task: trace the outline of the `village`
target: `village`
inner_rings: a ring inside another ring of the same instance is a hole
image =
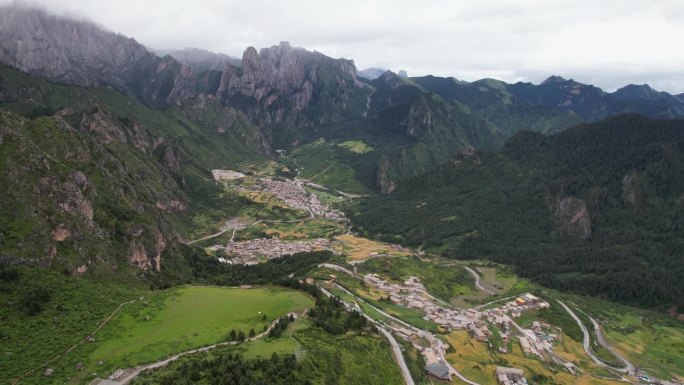
[[[466,330],[472,338],[503,354],[509,354],[511,343],[518,342],[524,354],[536,357],[544,361],[552,360],[574,374],[575,367],[553,353],[553,342],[561,333],[553,333],[549,325],[534,321],[529,329],[524,329],[514,321],[526,310],[549,308],[549,303],[529,293],[523,294],[499,305],[483,309],[458,309],[443,303],[428,293],[418,277],[410,277],[400,284],[388,282],[378,275],[370,273],[362,277],[367,286],[379,292],[391,303],[422,311],[424,320],[434,323],[447,332],[454,330]],[[212,251],[222,251],[226,255],[217,258],[221,263],[250,265],[292,254],[317,250],[333,250],[333,240],[320,238],[287,242],[277,238],[262,238],[211,246]],[[304,181],[297,180],[256,178],[256,183],[238,185],[238,190],[244,192],[264,192],[272,195],[289,207],[309,212],[310,218],[321,217],[336,220],[346,220],[343,214],[321,203],[317,196],[304,189]],[[451,382],[452,376],[461,376],[445,359],[449,346],[433,333],[413,326],[391,316],[388,322],[382,323],[396,335],[412,344],[420,353],[425,363],[425,370],[434,379]],[[497,367],[496,378],[501,385],[527,385],[523,370],[517,368]],[[240,179],[245,176],[236,172],[223,170],[214,176],[218,179]],[[336,282],[336,277],[331,275],[330,284],[347,291]],[[356,310],[361,310],[358,304],[353,304]],[[236,229],[245,228],[237,224]]]
[[[242,185],[237,189],[245,192],[254,191],[258,191],[271,194],[293,209],[297,209],[309,212],[312,217],[321,217],[336,220],[344,220],[344,214],[327,206],[320,201],[316,194],[309,192],[303,187],[304,183],[299,180],[284,179],[279,180],[264,178],[257,178],[257,183],[250,185]]]
[[[318,250],[331,250],[330,246],[331,242],[329,239],[318,238],[312,240],[296,241],[286,242],[277,238],[260,238],[258,239],[235,242],[229,242],[225,246],[217,245],[210,248],[215,251],[222,251],[226,253],[226,257],[219,257],[218,260],[223,263],[234,264],[254,265],[263,261],[302,252],[308,252]]]
[[[409,277],[403,284],[389,283],[376,274],[367,274],[362,278],[365,284],[386,295],[392,303],[421,310],[425,313],[424,320],[433,322],[448,331],[460,329],[466,329],[471,337],[494,348],[489,338],[496,332],[503,342],[502,346],[495,347],[501,353],[509,353],[509,344],[518,332],[517,339],[524,353],[535,356],[542,360],[550,359],[561,365],[571,373],[575,373],[574,365],[562,359],[553,353],[553,341],[559,338],[560,333],[550,333],[551,327],[538,321],[533,321],[530,329],[523,329],[514,320],[527,310],[549,308],[549,303],[529,293],[523,294],[500,306],[483,310],[471,309],[457,309],[440,306],[433,299],[417,277]],[[393,323],[388,325],[397,335],[413,344],[421,353],[426,364],[425,369],[432,377],[441,380],[450,380],[453,373],[444,357],[448,346],[432,333],[404,325]],[[497,380],[503,385],[527,384],[522,369],[499,367],[497,371]],[[428,341],[429,347],[422,346],[418,341]]]

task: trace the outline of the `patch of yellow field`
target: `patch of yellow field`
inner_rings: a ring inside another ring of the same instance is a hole
[[[373,151],[373,147],[366,144],[362,141],[346,141],[338,144],[336,144],[340,147],[346,148],[350,151],[361,154],[367,153]]]
[[[264,231],[264,233],[270,236],[277,235],[281,239],[307,239],[308,235],[304,233],[299,231],[295,231],[289,232],[276,229],[269,228]]]
[[[392,245],[386,243],[370,240],[365,238],[357,237],[353,235],[342,235],[335,237],[339,242],[338,251],[347,255],[349,261],[363,261],[372,257],[381,255],[394,256],[409,256],[410,252]]]
[[[618,385],[618,381],[605,380],[585,375],[577,377],[565,371],[552,372],[545,363],[535,358],[525,357],[517,341],[513,343],[513,349],[511,354],[495,354],[491,352],[486,344],[475,340],[468,335],[466,331],[454,331],[446,336],[447,341],[456,351],[447,355],[448,361],[467,378],[483,385],[493,385],[497,384],[495,377],[496,367],[501,365],[523,369],[529,381],[533,373],[540,374],[551,378],[553,382],[561,384],[584,384],[607,385]]]

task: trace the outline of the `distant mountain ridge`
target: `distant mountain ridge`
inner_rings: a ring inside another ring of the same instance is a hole
[[[684,103],[679,98],[641,86],[628,86],[614,93],[607,93],[596,87],[553,76],[540,84],[520,83],[511,84],[491,79],[469,82],[431,76],[408,78],[386,71],[378,75],[380,70],[358,71],[352,60],[331,58],[321,53],[293,47],[286,42],[264,49],[247,48],[240,60],[198,49],[185,49],[160,57],[132,39],[102,29],[90,23],[58,17],[39,10],[13,7],[0,8],[0,62],[32,75],[63,84],[89,87],[108,86],[134,97],[153,109],[180,108],[211,129],[234,125],[243,115],[249,122],[250,138],[264,138],[250,147],[272,154],[273,149],[292,149],[320,138],[339,140],[362,140],[372,142],[376,151],[360,155],[357,164],[367,172],[373,167],[377,176],[375,183],[368,182],[369,188],[385,192],[404,181],[448,160],[455,154],[469,147],[489,149],[498,147],[522,129],[547,133],[559,132],[571,126],[629,112],[660,118],[684,118]],[[215,117],[215,109],[222,111]]]

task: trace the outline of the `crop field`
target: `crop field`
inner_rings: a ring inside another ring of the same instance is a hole
[[[388,258],[383,257],[371,259],[358,266],[361,273],[371,272],[376,273],[387,279],[397,282],[402,282],[410,276],[415,276],[419,278],[427,290],[431,294],[440,299],[447,301],[455,297],[470,293],[476,289],[471,289],[474,281],[473,277],[459,265],[455,264],[447,266],[431,261],[425,261],[416,257],[396,258]]]
[[[268,223],[260,224],[255,228],[260,230],[270,236],[276,235],[281,239],[291,240],[298,239],[331,238],[338,234],[342,234],[345,230],[344,226],[339,222],[323,218],[318,218],[299,222],[283,223]]]
[[[666,379],[671,375],[678,376],[679,380],[684,380],[684,328],[667,326],[656,324],[649,324],[648,318],[638,318],[628,315],[624,317],[616,313],[615,317],[621,317],[621,324],[626,325],[622,329],[615,327],[606,330],[607,337],[616,350],[641,367],[647,368],[647,373],[653,374]]]
[[[576,377],[564,371],[553,371],[547,367],[545,363],[537,359],[525,357],[518,343],[513,342],[513,350],[511,354],[498,354],[489,350],[486,344],[473,339],[464,331],[455,331],[446,336],[447,341],[456,351],[447,355],[449,362],[466,377],[483,385],[493,385],[497,384],[495,377],[496,366],[514,367],[523,369],[528,382],[535,383],[580,384],[613,385],[621,384],[617,381],[600,379],[586,375]]]
[[[126,367],[163,358],[174,353],[222,341],[231,329],[248,333],[251,328],[260,331],[274,319],[289,312],[300,312],[312,305],[312,299],[300,292],[274,288],[260,288],[246,289],[190,286],[167,292],[149,300],[146,305],[140,302],[121,313],[115,321],[104,330],[96,350],[90,355],[89,364],[101,360],[119,367]]]
[[[357,262],[366,260],[378,254],[385,254],[393,256],[409,256],[410,252],[395,247],[389,244],[355,236],[353,235],[342,235],[335,237],[340,243],[340,247],[338,251],[342,252],[348,256],[348,260]]]
[[[247,342],[234,346],[223,346],[208,352],[189,355],[171,363],[168,367],[143,374],[133,383],[161,383],[159,378],[165,375],[172,375],[180,366],[190,365],[194,362],[231,353],[241,353],[246,359],[261,358],[270,358],[273,352],[281,355],[294,354],[312,383],[317,385],[330,384],[352,385],[357,384],[382,385],[403,383],[399,369],[394,361],[389,344],[383,337],[352,333],[334,336],[312,326],[308,319],[298,320],[280,337]]]
[[[663,379],[668,379],[673,375],[684,381],[684,326],[682,322],[652,311],[626,306],[590,297],[568,296],[567,300],[577,304],[577,307],[592,316],[600,325],[609,343],[620,353],[637,366],[643,368],[647,374]]]

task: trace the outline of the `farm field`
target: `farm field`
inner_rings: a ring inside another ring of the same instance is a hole
[[[436,297],[448,302],[450,299],[476,291],[472,287],[474,280],[460,265],[444,266],[434,260],[424,260],[415,257],[403,258],[388,258],[382,257],[372,259],[359,266],[359,271],[365,274],[369,272],[376,273],[392,281],[398,282],[402,282],[410,276],[415,276],[419,278],[429,293]]]
[[[222,341],[231,329],[248,333],[251,328],[260,331],[273,320],[289,312],[301,312],[312,305],[312,299],[303,293],[279,288],[258,288],[246,289],[191,286],[177,289],[161,294],[158,298],[150,299],[147,306],[141,301],[120,314],[101,334],[102,341],[90,355],[88,363],[93,364],[101,360],[108,366],[128,367],[166,357],[178,352]]]
[[[409,256],[410,252],[406,250],[397,248],[389,244],[355,236],[350,234],[335,237],[340,243],[339,251],[347,255],[349,261],[356,262],[364,261],[377,255],[385,254],[395,256]]]
[[[447,359],[466,377],[483,385],[493,385],[497,384],[494,374],[497,366],[509,366],[523,369],[528,380],[532,379],[533,383],[584,384],[609,385],[618,385],[619,381],[606,380],[584,375],[576,377],[564,371],[553,372],[542,362],[534,358],[525,357],[518,343],[513,343],[513,352],[509,354],[499,354],[489,351],[487,345],[469,337],[466,331],[455,331],[446,336],[446,340],[456,351],[448,354]]]

